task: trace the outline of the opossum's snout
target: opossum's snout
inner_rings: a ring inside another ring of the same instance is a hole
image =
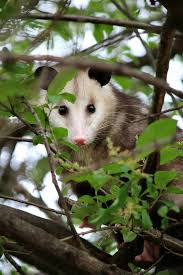
[[[85,145],[86,143],[86,138],[83,136],[77,136],[73,138],[74,143],[79,146],[81,145]]]
[[[57,111],[57,115],[54,118],[55,123],[57,117],[57,126],[59,125],[60,126],[68,129],[68,135],[67,140],[79,146],[90,145],[88,144],[92,143],[95,137],[95,126],[93,129],[94,121],[95,123],[96,108],[94,104],[94,102],[88,101],[88,98],[79,98],[79,96],[74,104],[66,102],[62,102],[62,104],[58,107]],[[54,116],[53,115],[52,113],[50,119]],[[89,104],[87,103],[90,102]],[[59,118],[58,116],[59,113]]]

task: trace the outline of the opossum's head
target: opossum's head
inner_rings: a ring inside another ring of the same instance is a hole
[[[74,93],[76,100],[74,104],[68,101],[64,100],[60,102],[52,110],[49,116],[50,123],[56,127],[63,127],[68,129],[68,139],[69,141],[78,145],[87,145],[92,143],[98,139],[100,132],[104,132],[102,130],[107,128],[109,123],[108,119],[114,111],[116,103],[116,99],[112,87],[108,84],[111,78],[111,74],[107,72],[97,71],[92,68],[84,71],[79,70],[75,78],[68,82],[64,88],[64,92]],[[45,89],[47,84],[49,85],[51,80],[50,73],[54,74],[53,68],[51,68],[49,75],[48,83],[42,87]],[[40,74],[40,68],[39,70],[37,74]]]

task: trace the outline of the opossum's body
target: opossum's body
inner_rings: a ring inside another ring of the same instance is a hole
[[[144,118],[148,111],[146,107],[138,98],[126,95],[110,84],[110,75],[104,72],[98,72],[90,68],[89,70],[79,71],[75,78],[67,83],[64,89],[65,92],[75,93],[76,97],[76,100],[74,104],[67,101],[62,101],[53,109],[49,115],[49,119],[52,125],[56,127],[64,127],[68,129],[68,141],[81,145],[78,153],[72,152],[72,160],[77,161],[80,165],[92,167],[96,169],[106,162],[108,161],[108,153],[106,139],[108,136],[112,141],[114,146],[119,146],[121,150],[134,150],[136,136],[140,134],[148,122]],[[166,170],[175,169],[181,171],[182,165],[181,160],[175,160],[170,164],[161,168]],[[172,195],[166,194],[163,198],[170,198],[175,201],[179,207],[183,207],[183,195]],[[85,184],[79,184],[75,190],[78,195],[85,194],[87,188]],[[47,82],[44,82],[43,87],[45,90],[52,78],[50,74],[56,75],[52,68],[48,75],[49,77]],[[42,71],[38,69],[38,77]],[[180,181],[178,185],[183,185]]]

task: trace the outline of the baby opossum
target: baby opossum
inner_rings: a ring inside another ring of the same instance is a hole
[[[147,124],[147,120],[144,119],[148,112],[147,107],[136,97],[127,95],[123,93],[110,83],[111,75],[110,73],[90,68],[87,70],[80,70],[74,79],[68,82],[63,91],[72,92],[76,95],[76,100],[74,104],[67,101],[60,102],[58,106],[52,110],[49,116],[50,123],[56,127],[63,127],[68,129],[68,141],[76,144],[81,147],[78,153],[72,152],[72,160],[77,162],[83,166],[92,167],[96,169],[108,161],[108,153],[106,139],[108,136],[112,141],[114,146],[118,147],[122,150],[134,150],[136,136],[140,134]],[[41,88],[46,90],[57,72],[54,68],[45,67],[41,67],[36,70],[35,75],[39,77],[44,72],[41,83]],[[79,196],[87,194],[94,195],[94,192],[86,181],[80,184],[72,184],[74,192]],[[169,198],[175,201],[179,207],[183,207],[183,196],[177,195],[172,195],[164,194],[163,198]],[[176,160],[167,166],[161,168],[168,170],[174,168],[180,171],[181,169],[180,160]],[[146,259],[151,259],[146,250],[149,245],[144,245],[144,249],[143,254],[136,257],[140,259],[145,255]],[[180,186],[182,183],[172,183]]]
[[[134,148],[136,135],[138,135],[146,125],[146,121],[138,122],[135,123],[134,121],[144,117],[147,113],[147,109],[140,100],[135,97],[130,96],[123,93],[109,83],[111,76],[109,73],[97,71],[93,69],[83,71],[79,71],[76,77],[72,80],[68,82],[64,89],[67,92],[73,92],[76,96],[76,100],[74,104],[67,101],[63,101],[55,108],[50,112],[49,119],[50,123],[56,127],[63,127],[69,130],[67,140],[80,146],[80,156],[76,156],[77,160],[83,164],[88,165],[88,161],[96,162],[101,158],[105,159],[106,150],[104,150],[106,143],[106,136],[110,137],[115,147],[118,146],[123,150],[127,149],[130,150]],[[41,71],[46,67],[42,67],[37,70],[35,75],[40,75]],[[49,84],[50,79],[47,83],[43,82],[42,86],[45,90]],[[50,78],[50,71],[54,77],[53,68],[48,68]]]
[[[56,127],[63,127],[69,130],[67,140],[80,146],[80,150],[76,153],[72,152],[72,160],[77,161],[80,165],[89,167],[98,168],[107,161],[108,153],[106,141],[106,137],[109,137],[112,141],[114,146],[118,146],[122,150],[126,149],[131,150],[134,148],[136,135],[140,134],[147,122],[143,119],[140,123],[134,121],[145,117],[148,111],[146,107],[138,98],[127,95],[121,92],[110,83],[111,74],[107,72],[102,72],[91,68],[87,70],[80,70],[74,79],[68,82],[64,88],[64,91],[69,92],[73,92],[76,96],[76,100],[74,104],[67,101],[61,101],[57,108],[54,108],[49,115],[49,120],[52,125]],[[40,75],[44,69],[44,79],[41,86],[42,88],[47,89],[52,77],[54,77],[56,73],[53,68],[45,67],[39,67],[36,72],[36,76],[40,76]],[[73,184],[74,188],[74,192],[78,195],[86,194],[86,183],[81,184]],[[89,189],[87,193],[92,192]]]
[[[72,152],[72,160],[77,162],[83,166],[92,167],[96,169],[108,161],[108,153],[106,141],[106,137],[110,137],[114,146],[119,146],[121,150],[134,150],[136,136],[140,134],[147,124],[147,120],[143,119],[148,113],[148,108],[137,98],[126,94],[122,92],[110,83],[111,75],[109,72],[99,71],[93,68],[85,70],[79,70],[75,78],[68,82],[63,91],[75,93],[76,99],[74,104],[67,101],[60,102],[58,106],[52,110],[49,116],[50,123],[56,127],[63,127],[68,129],[68,141],[76,144],[80,146],[79,153]],[[38,68],[35,73],[36,77],[41,77],[41,88],[47,90],[50,83],[57,73],[54,68],[42,66]],[[83,195],[92,192],[86,184],[86,183],[74,185],[74,190],[77,195]],[[162,167],[163,170],[176,169],[181,171],[182,164],[180,160],[176,160],[166,166]],[[183,207],[183,196],[179,195],[170,195],[163,195],[176,201],[179,207]]]

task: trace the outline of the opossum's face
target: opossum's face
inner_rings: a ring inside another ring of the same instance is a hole
[[[107,122],[106,118],[110,116],[111,112],[113,112],[115,104],[115,97],[111,87],[108,83],[110,79],[109,73],[106,78],[99,79],[97,74],[90,69],[85,71],[79,71],[76,77],[72,80],[68,82],[64,89],[65,92],[74,93],[76,100],[74,104],[71,103],[65,100],[66,101],[59,102],[51,112],[49,116],[49,120],[52,125],[56,127],[63,127],[68,129],[68,141],[69,141],[78,145],[86,145],[90,144],[96,140],[98,132],[103,128],[107,127]]]
[[[101,86],[99,82],[94,79],[90,78],[87,71],[80,71],[76,77],[65,86],[64,91],[74,93],[76,97],[76,100],[74,104],[67,101],[63,101],[58,104],[56,108],[54,108],[50,115],[49,119],[52,124],[57,127],[63,127],[68,129],[68,139],[69,141],[78,145],[87,145],[91,143],[96,139],[98,131],[108,122],[105,120],[112,110],[113,106],[114,96],[111,87],[108,85]]]

